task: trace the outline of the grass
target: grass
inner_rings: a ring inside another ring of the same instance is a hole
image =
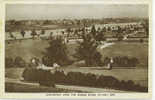
[[[24,68],[6,68],[5,71],[5,77],[16,79],[20,79],[24,70]]]
[[[120,56],[125,56],[134,57],[138,58],[140,63],[136,69],[119,69],[105,70],[101,70],[86,68],[82,68],[76,67],[73,65],[63,68],[66,72],[73,71],[77,71],[85,73],[92,73],[96,74],[109,75],[114,76],[120,80],[132,80],[137,83],[142,85],[147,86],[148,78],[147,62],[148,58],[148,44],[146,43],[142,43],[134,42],[130,43],[126,42],[118,42],[113,45],[99,50],[103,56],[103,58],[107,56],[109,57]],[[22,57],[25,61],[29,62],[32,57],[36,57],[41,58],[43,55],[42,51],[43,52],[44,52],[46,47],[48,47],[48,41],[42,40],[23,40],[21,43],[13,41],[13,43],[7,44],[5,49],[6,51],[6,56],[9,57],[16,58],[14,57],[18,56]],[[7,67],[5,76],[12,78],[18,78],[20,77],[23,70],[23,69],[18,68],[16,69],[12,68],[8,68]],[[67,45],[70,57],[71,57],[71,55],[75,53],[75,49],[77,46],[77,44],[69,44]]]
[[[99,50],[103,56],[102,58],[108,57],[123,56],[134,57],[138,58],[140,63],[139,66],[148,68],[147,67],[148,63],[148,45],[147,43],[143,43],[133,42],[132,43],[126,42],[118,42],[113,45]],[[10,57],[14,58],[14,57],[18,56],[22,57],[25,61],[29,62],[32,57],[36,57],[41,58],[43,56],[43,52],[45,52],[45,48],[47,48],[49,46],[48,41],[44,40],[35,40],[29,39],[31,40],[22,40],[22,42],[17,41],[13,41],[9,44],[6,43],[6,47],[5,49],[6,53],[6,57]],[[68,49],[68,53],[72,59],[71,55],[73,55],[78,44],[67,44]]]
[[[136,84],[140,84],[142,86],[148,86],[148,70],[144,68],[128,69],[120,69],[104,70],[100,70],[88,68],[84,68],[80,67],[82,68],[76,67],[67,67],[63,69],[65,72],[77,72],[88,73],[92,73],[98,75],[112,76],[118,79],[119,80],[124,80],[126,81],[131,80],[135,82]]]
[[[139,84],[143,86],[147,86],[148,85],[147,81],[148,83],[148,73],[147,69],[143,68],[139,69],[140,68],[134,69],[120,69],[104,70],[100,70],[87,68],[83,68],[68,66],[70,67],[65,67],[61,69],[64,70],[66,73],[71,72],[75,72],[90,73],[96,74],[98,75],[113,76],[119,80],[126,80],[124,81],[132,80],[137,84]],[[24,68],[6,68],[5,75],[6,77],[10,78],[19,79],[22,75]],[[126,74],[127,73],[129,74]]]
[[[148,44],[146,43],[141,43],[135,42],[131,43],[127,42],[117,42],[119,43],[115,43],[114,45],[108,47],[101,50],[101,49],[99,50],[103,56],[104,59],[104,57],[108,57],[123,56],[134,57],[138,58],[139,62],[140,62],[139,66],[142,67],[146,67],[147,69],[148,65]]]
[[[42,92],[46,93],[45,92],[49,93],[53,92],[54,93],[70,93],[77,92],[75,93],[80,92],[82,91],[70,90],[66,89],[62,89],[50,87],[41,86],[29,85],[25,84],[13,83],[5,83],[5,91],[7,92],[11,92],[9,93],[14,92],[12,93],[17,92],[22,93],[20,92],[25,93],[23,92],[28,93],[44,93]]]
[[[22,40],[21,42],[17,41],[11,41],[11,42],[10,44],[6,44],[6,48],[5,49],[7,58],[8,57],[13,57],[11,58],[18,56],[22,57],[25,61],[29,62],[32,57],[36,57],[41,58],[43,56],[43,52],[44,52],[46,47],[48,47],[48,41],[40,40],[34,40],[30,39],[28,40]]]

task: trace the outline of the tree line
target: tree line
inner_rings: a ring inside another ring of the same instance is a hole
[[[103,33],[97,34],[98,32],[95,28],[95,26],[92,26],[90,33],[87,33],[84,28],[82,31],[81,36],[83,40],[84,41],[77,41],[78,46],[75,50],[75,52],[72,56],[76,59],[76,61],[84,60],[85,62],[85,66],[90,66],[88,67],[95,66],[103,66],[108,64],[109,62],[110,64],[110,58],[108,57],[105,58],[104,61],[101,60],[102,56],[98,50],[97,49],[97,48],[100,44],[100,40],[104,39],[101,34]],[[45,48],[45,52],[43,52],[42,63],[47,66],[51,66],[54,64],[52,63],[57,63],[62,66],[64,65],[68,65],[72,63],[73,63],[72,59],[69,59],[67,45],[64,41],[62,37],[60,36],[56,37],[54,37],[50,38],[49,45],[49,47]],[[111,66],[116,67],[123,67],[121,66],[128,67],[135,67],[139,62],[137,58],[129,58],[126,56],[122,57],[114,57],[113,60],[114,63],[111,64]],[[10,58],[6,58],[6,65],[9,65],[10,67],[9,63],[14,61]],[[21,59],[19,56],[17,61],[21,63],[19,63],[16,65],[20,65],[23,61],[22,57]]]

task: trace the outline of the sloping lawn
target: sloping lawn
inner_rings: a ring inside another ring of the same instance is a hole
[[[138,65],[141,67],[147,67],[148,59],[148,44],[146,43],[138,43],[132,42],[134,43],[130,42],[132,43],[122,42],[118,42],[113,45],[102,49],[99,49],[99,50],[103,56],[103,58],[106,57],[110,57],[121,56],[136,57],[138,59],[140,64]]]
[[[142,67],[147,67],[148,59],[148,44],[146,43],[130,42],[132,43],[124,42],[116,42],[115,44],[105,48],[99,50],[103,56],[103,61],[105,57],[125,56],[132,57],[136,57],[139,61],[140,62],[139,66]],[[43,53],[48,46],[49,46],[48,41],[44,40],[22,40],[22,42],[10,42],[10,44],[6,44],[6,49],[5,47],[6,52],[6,56],[9,57],[16,58],[14,57],[19,56],[21,57],[28,62],[29,62],[32,57],[37,57],[41,59],[41,58],[43,55]],[[75,52],[76,47],[77,49],[78,44],[67,44],[69,57],[72,59],[74,58],[72,56]]]

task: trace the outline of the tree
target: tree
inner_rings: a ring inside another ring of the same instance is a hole
[[[92,36],[93,35],[87,34],[82,34],[82,38],[83,40],[82,42],[78,42],[79,44],[79,46],[76,50],[76,54],[75,52],[74,57],[78,59],[79,60],[84,60],[86,65],[86,66],[101,65],[101,55],[97,50],[98,45],[95,40]]]
[[[14,60],[10,57],[6,57],[5,60],[5,67],[14,67]]]
[[[104,32],[106,32],[106,27],[103,27],[101,31]]]
[[[149,20],[148,19],[144,20],[144,22],[142,24],[143,27],[148,37],[149,35]]]
[[[21,34],[23,37],[24,39],[25,34],[26,34],[24,30],[23,31],[22,29]]]
[[[116,37],[118,38],[118,41],[122,41],[124,37],[123,38],[122,30],[120,26],[118,26]]]
[[[96,35],[96,29],[94,24],[91,29],[91,33],[93,36],[94,38]]]
[[[71,33],[72,29],[71,31],[71,28],[67,28],[66,30],[67,34],[67,37],[69,37]]]
[[[105,41],[105,37],[103,33],[102,32],[98,32],[98,35],[97,33],[95,38],[97,42],[98,40],[100,42],[101,41]]]
[[[50,46],[47,48],[46,47],[46,52],[44,52],[44,57],[42,59],[43,63],[48,66],[53,66],[53,63],[56,63],[60,65],[65,65],[70,63],[70,60],[68,59],[67,50],[66,44],[64,43],[62,37],[55,37],[57,38],[52,38],[49,43]]]
[[[17,56],[14,61],[14,65],[17,67],[25,67],[26,65],[26,63],[23,58],[22,58],[18,56]]]
[[[11,38],[15,38],[15,37],[12,32],[9,32],[9,34]]]
[[[33,38],[34,40],[34,36],[37,35],[36,31],[34,30],[32,30],[31,35]]]
[[[44,35],[45,34],[45,30],[43,30],[45,29],[41,30],[41,34]]]
[[[109,27],[108,26],[107,31],[111,31],[111,27]]]

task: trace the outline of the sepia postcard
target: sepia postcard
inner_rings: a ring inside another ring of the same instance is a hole
[[[151,0],[130,0],[125,1],[121,0],[86,1],[68,1],[64,0],[44,1],[40,0],[28,1],[23,0],[19,1],[3,0],[0,4],[0,27],[0,71],[0,98],[74,98],[84,98],[104,99],[102,98],[111,99],[128,99],[135,98],[144,99],[151,98],[152,94],[152,59],[151,55],[152,37],[152,24]]]

